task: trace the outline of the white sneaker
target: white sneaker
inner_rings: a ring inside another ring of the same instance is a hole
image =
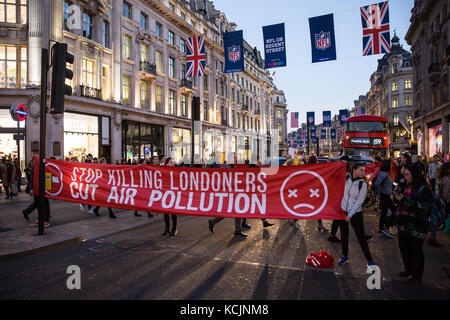
[[[85,212],[85,209],[83,204],[80,204],[80,210],[83,212]]]

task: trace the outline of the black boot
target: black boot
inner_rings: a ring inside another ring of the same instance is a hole
[[[170,234],[170,232],[168,228],[166,228],[162,235],[162,236]]]
[[[153,218],[155,216],[150,212],[148,212],[148,216],[149,218]]]
[[[138,212],[139,211],[135,211],[134,214],[134,216],[138,217],[142,217],[141,216]]]
[[[95,207],[97,208],[94,208],[93,213],[94,211],[94,214],[98,217],[100,217],[99,212],[99,208]]]
[[[172,230],[169,235],[170,236],[174,236],[178,234],[178,229],[172,229]]]
[[[110,208],[109,213],[109,217],[112,219],[116,219],[117,218],[114,214],[112,210]]]

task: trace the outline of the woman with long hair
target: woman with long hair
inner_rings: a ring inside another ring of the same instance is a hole
[[[417,167],[406,164],[403,174],[406,186],[403,192],[394,194],[399,203],[398,242],[405,270],[399,273],[399,276],[408,277],[407,283],[421,283],[425,262],[423,249],[423,245],[428,233],[428,214],[434,200],[433,195],[427,184],[426,179]]]
[[[347,176],[345,184],[344,196],[341,203],[341,207],[346,216],[345,219],[340,221],[342,250],[343,256],[338,263],[340,266],[349,262],[348,251],[349,222],[352,225],[362,250],[368,262],[368,267],[373,268],[375,264],[372,258],[367,241],[364,229],[364,224],[363,220],[362,209],[367,193],[367,184],[365,180],[365,166],[361,163],[357,163],[352,167],[351,174]]]

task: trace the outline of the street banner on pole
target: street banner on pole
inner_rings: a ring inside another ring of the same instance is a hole
[[[382,54],[391,52],[390,41],[389,9],[388,1],[361,7],[360,9],[363,32],[363,56]]]
[[[285,33],[285,27],[284,23],[277,24],[268,26],[263,26],[264,47],[265,51],[265,69],[273,68],[278,67],[282,67],[286,66],[286,56]]]
[[[331,129],[330,132],[331,139],[334,140],[336,139],[336,129]]]
[[[309,19],[310,33],[312,53],[312,63],[336,60],[336,47],[335,40],[334,23],[333,14],[328,14],[326,15],[310,18]]]
[[[339,116],[340,122],[340,126],[344,126],[346,121],[348,117],[348,110],[346,109],[343,109],[339,110]]]
[[[323,111],[323,126],[326,127],[331,127],[331,111]]]
[[[238,30],[240,31],[228,32],[223,33],[224,48],[225,60],[225,68],[224,73],[228,73],[239,72],[244,71],[244,65],[243,42],[243,30]]]
[[[321,129],[321,139],[324,140],[326,139],[326,129]]]
[[[182,215],[251,218],[286,219],[344,219],[345,215],[340,207],[345,184],[345,163],[314,164],[301,166],[282,166],[273,174],[271,168],[222,169],[137,165],[105,165],[69,162],[57,160],[46,159],[46,174],[51,182],[46,191],[46,197],[58,200],[80,203],[104,207]]]
[[[310,126],[314,126],[315,124],[315,112],[307,112],[307,125]]]
[[[299,112],[291,112],[291,128],[298,128],[299,124],[298,120],[299,116]]]

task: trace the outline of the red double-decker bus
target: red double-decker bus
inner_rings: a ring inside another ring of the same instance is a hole
[[[368,156],[372,157],[379,156],[386,159],[388,155],[389,145],[388,120],[384,117],[372,115],[361,115],[351,117],[346,120],[344,135],[344,149],[346,155],[353,155]]]

